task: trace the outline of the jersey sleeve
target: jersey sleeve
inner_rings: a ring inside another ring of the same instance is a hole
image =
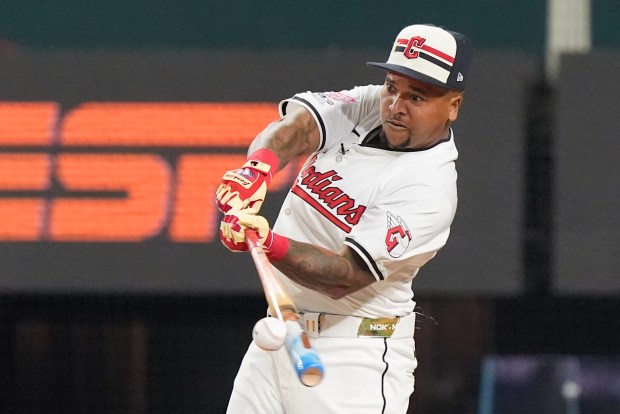
[[[356,251],[366,263],[377,280],[392,278],[411,279],[421,266],[433,258],[438,250],[445,245],[448,238],[455,209],[443,193],[435,189],[422,186],[413,186],[401,190],[383,199],[377,204],[366,210],[363,218],[345,239],[345,244]]]
[[[381,85],[368,85],[356,87],[350,90],[344,90],[336,92],[306,92],[297,94],[290,98],[282,101],[279,106],[280,115],[283,116],[294,107],[303,106],[311,112],[320,129],[320,142],[318,150],[327,149],[339,143],[342,137],[347,135],[366,117],[378,111]]]

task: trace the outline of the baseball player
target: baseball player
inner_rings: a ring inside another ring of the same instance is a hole
[[[414,333],[415,320],[412,281],[422,266],[429,261],[446,242],[457,205],[455,161],[458,157],[451,123],[456,120],[462,101],[472,49],[466,36],[431,25],[413,25],[404,28],[396,38],[386,63],[368,62],[386,70],[384,85],[368,85],[337,92],[303,92],[279,103],[281,118],[267,126],[251,144],[247,163],[241,168],[226,173],[216,195],[217,205],[225,214],[221,223],[221,240],[230,251],[246,251],[244,228],[256,229],[267,251],[267,256],[303,314],[302,322],[325,367],[325,375],[318,387],[304,387],[298,380],[285,350],[266,352],[251,343],[237,375],[228,408],[228,414],[281,414],[406,413],[414,385],[415,356]],[[258,214],[272,176],[296,156],[308,157],[284,202],[273,228]]]

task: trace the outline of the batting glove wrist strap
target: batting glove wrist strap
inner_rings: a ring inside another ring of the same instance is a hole
[[[262,148],[255,151],[247,157],[247,161],[244,167],[254,168],[268,175],[267,179],[270,182],[273,176],[278,169],[279,165],[279,160],[276,154],[271,150],[266,148]]]
[[[266,255],[272,263],[280,260],[284,258],[288,252],[289,248],[289,239],[274,232],[270,230],[265,245],[266,250]]]

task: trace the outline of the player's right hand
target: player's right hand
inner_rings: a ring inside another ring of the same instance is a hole
[[[265,245],[267,240],[270,236],[271,231],[268,222],[264,217],[245,212],[245,211],[230,210],[223,218],[220,225],[220,238],[224,245],[232,251],[247,251],[248,247],[245,240],[245,229],[248,228],[253,230],[257,233],[260,244]]]
[[[274,174],[277,172],[279,160],[275,153],[269,149],[263,148],[252,153],[248,158],[248,160],[241,168],[227,171],[222,178],[222,181],[216,192],[216,205],[221,212],[226,213],[232,209],[237,210],[243,210],[247,213],[254,214],[258,213],[266,196],[267,188]]]
[[[259,242],[266,250],[267,255],[271,261],[276,261],[281,259],[288,252],[289,244],[288,239],[271,231],[268,221],[264,217],[249,213],[245,211],[230,210],[223,218],[220,225],[220,238],[223,244],[230,250],[234,252],[241,252],[249,250],[246,241],[245,229],[250,229],[254,230],[258,236]]]

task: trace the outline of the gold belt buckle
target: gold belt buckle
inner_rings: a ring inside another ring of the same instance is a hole
[[[358,337],[371,337],[388,338],[392,336],[400,319],[398,316],[393,318],[363,318],[358,329]]]

